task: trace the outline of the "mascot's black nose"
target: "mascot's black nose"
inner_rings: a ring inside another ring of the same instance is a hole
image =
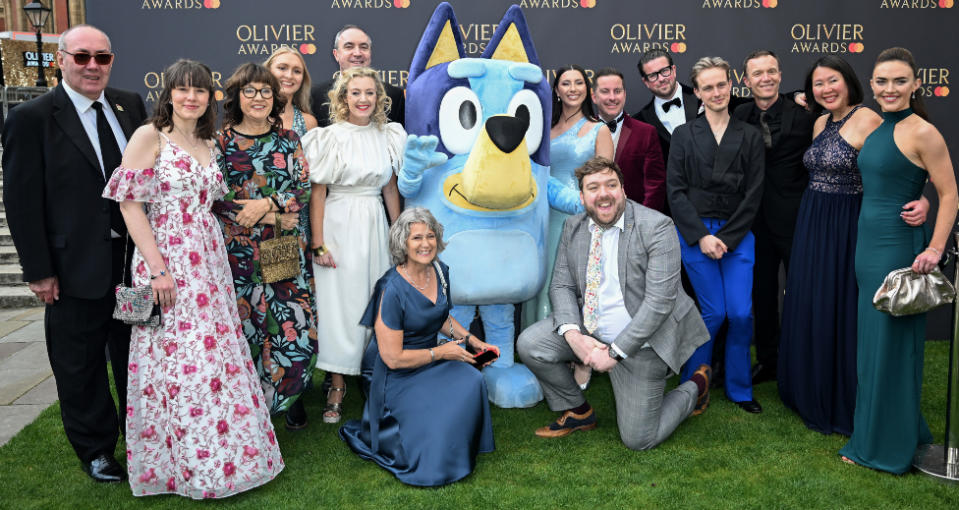
[[[525,119],[522,115],[512,116],[501,116],[490,117],[485,124],[485,128],[490,138],[496,147],[505,153],[511,153],[520,143],[524,138],[529,125],[528,115]]]

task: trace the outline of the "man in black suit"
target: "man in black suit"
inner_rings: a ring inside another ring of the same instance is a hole
[[[664,157],[668,159],[672,132],[676,127],[694,119],[702,110],[701,104],[695,95],[692,88],[677,82],[677,68],[670,53],[663,49],[654,49],[644,53],[637,65],[643,82],[654,96],[647,105],[632,117],[654,126],[658,132]]]
[[[749,54],[744,61],[744,84],[750,88],[754,101],[736,107],[733,116],[758,128],[763,136],[765,148],[765,161],[764,188],[759,210],[752,227],[755,238],[755,255],[753,301],[757,362],[752,375],[754,384],[776,379],[779,338],[779,302],[782,295],[779,278],[780,264],[788,271],[793,234],[802,196],[808,181],[808,174],[801,159],[811,142],[815,119],[813,115],[780,94],[781,66],[778,58],[772,51],[760,50]]]
[[[57,387],[65,433],[87,472],[96,481],[113,482],[125,479],[125,471],[112,456],[125,421],[129,328],[112,319],[115,285],[120,281],[124,263],[126,230],[117,203],[100,197],[107,179],[118,165],[128,138],[146,117],[142,98],[136,93],[107,88],[114,56],[107,35],[90,25],[78,25],[62,33],[56,58],[63,75],[62,83],[47,94],[16,107],[9,114],[3,133],[4,200],[10,229],[21,263],[24,281],[45,304],[45,333],[49,358]],[[109,350],[119,402],[119,414],[111,397],[105,359],[105,345]]]
[[[368,34],[356,25],[346,25],[336,34],[332,53],[334,60],[338,63],[340,71],[355,67],[369,67],[371,63],[372,41]],[[319,126],[324,127],[330,125],[328,93],[332,88],[336,79],[331,79],[313,87],[311,91],[312,110],[317,119]],[[403,90],[384,81],[386,92],[393,102],[387,116],[391,122],[404,123],[405,115],[405,98]]]

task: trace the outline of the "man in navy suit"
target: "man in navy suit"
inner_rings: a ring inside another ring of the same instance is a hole
[[[664,156],[654,127],[624,114],[626,98],[624,75],[614,68],[605,68],[598,71],[594,77],[594,85],[592,98],[600,117],[607,125],[612,135],[614,144],[614,160],[623,172],[625,193],[628,198],[649,208],[662,212],[666,211],[666,192]]]
[[[112,319],[115,285],[120,282],[126,254],[126,229],[116,203],[100,197],[106,182],[119,164],[127,139],[146,117],[143,101],[137,93],[107,88],[114,57],[108,36],[90,25],[78,25],[62,33],[56,58],[64,78],[55,89],[10,111],[3,133],[4,202],[9,225],[22,267],[23,277],[37,297],[46,303],[45,332],[50,363],[55,377],[65,432],[88,474],[98,482],[118,482],[126,477],[113,455],[126,413],[126,389],[129,328]],[[117,409],[110,393],[104,346],[109,349],[119,401]]]

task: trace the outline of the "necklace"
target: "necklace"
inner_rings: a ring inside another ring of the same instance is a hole
[[[191,141],[189,137],[173,122],[173,127],[180,135],[189,145],[189,150],[196,150],[197,145],[195,140]]]
[[[572,114],[572,115],[566,118],[565,117],[564,123],[569,123],[570,120],[576,117],[582,113],[581,110],[577,110],[577,111]]]
[[[405,265],[400,267],[400,268],[413,287],[421,291],[425,291],[431,280],[431,276],[427,270],[426,277],[426,281],[422,286],[418,286],[412,277],[408,272]]]

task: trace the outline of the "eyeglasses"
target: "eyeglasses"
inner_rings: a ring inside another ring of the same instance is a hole
[[[99,53],[93,54],[82,52],[73,53],[65,50],[60,50],[61,52],[72,56],[75,64],[82,66],[87,65],[92,58],[97,65],[105,66],[111,64],[115,55],[112,53]]]
[[[672,65],[670,65],[655,72],[649,73],[644,76],[644,79],[651,82],[657,81],[660,77],[667,78],[671,76],[673,72]]]
[[[260,89],[250,86],[242,89],[241,90],[242,95],[248,99],[252,99],[256,97],[258,92],[263,99],[269,99],[273,96],[273,92],[272,88],[268,86]]]

